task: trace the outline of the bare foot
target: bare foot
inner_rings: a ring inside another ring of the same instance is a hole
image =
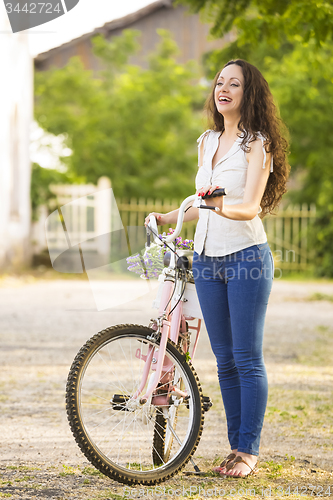
[[[236,463],[233,468],[226,472],[225,474],[229,476],[238,476],[243,477],[247,476],[256,465],[258,458],[257,456],[241,452],[238,452],[237,455],[242,457],[248,465],[247,465],[243,462]]]

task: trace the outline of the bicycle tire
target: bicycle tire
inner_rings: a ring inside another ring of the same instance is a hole
[[[139,325],[118,325],[103,330],[88,340],[78,353],[73,362],[68,377],[66,389],[66,402],[67,414],[71,429],[77,443],[88,460],[105,475],[119,482],[130,485],[140,484],[147,485],[157,484],[171,477],[182,469],[194,453],[201,437],[203,426],[203,395],[198,378],[192,366],[186,362],[185,356],[173,342],[167,341],[166,356],[180,373],[187,392],[191,398],[178,406],[177,439],[173,439],[173,447],[168,457],[162,457],[162,464],[156,467],[153,462],[154,439],[157,407],[149,403],[127,411],[126,403],[140,383],[145,353],[151,345],[158,349],[159,343],[146,338],[155,332],[147,327]],[[114,403],[115,395],[111,396],[115,390],[122,393],[124,404]],[[126,362],[128,369],[124,371]],[[143,430],[143,421],[146,426]]]
[[[153,447],[152,452],[154,465],[158,466],[162,464],[165,459],[165,449],[164,451],[165,444],[165,440],[166,428],[167,422],[164,416],[162,411],[158,408],[156,412],[154,433],[153,440]]]
[[[167,425],[167,421],[162,411],[158,409],[156,413],[154,434],[153,443],[153,456],[154,464],[159,465],[164,461],[168,461],[170,456],[173,440],[174,438]],[[176,430],[177,418],[178,412],[178,408],[171,404],[168,409],[168,414],[170,422],[174,430]],[[183,390],[184,389],[183,385],[180,380],[180,389]]]

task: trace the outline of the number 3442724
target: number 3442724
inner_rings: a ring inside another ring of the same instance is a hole
[[[20,12],[32,14],[37,13],[51,13],[56,12],[61,13],[62,9],[59,3],[55,5],[48,3],[35,3],[29,2],[31,3],[25,3],[21,8],[19,3],[6,3],[5,6],[8,13],[20,13]]]
[[[324,486],[316,485],[309,485],[305,486],[299,486],[283,488],[282,486],[278,486],[276,493],[278,497],[292,495],[310,496],[321,497],[331,497],[331,493],[333,493],[333,485]]]

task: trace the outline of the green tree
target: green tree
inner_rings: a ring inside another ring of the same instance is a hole
[[[99,35],[93,40],[94,50],[104,63],[104,69],[96,74],[84,69],[78,58],[73,58],[66,67],[36,74],[36,97],[35,116],[40,126],[53,134],[67,134],[66,144],[74,153],[62,159],[68,170],[78,176],[82,176],[89,182],[95,182],[102,174],[110,177],[116,197],[181,197],[193,192],[196,167],[196,139],[202,130],[201,110],[203,102],[203,88],[192,84],[200,78],[198,67],[192,62],[183,65],[177,64],[175,58],[178,48],[168,32],[159,30],[160,42],[156,50],[149,58],[149,68],[145,69],[127,63],[128,58],[137,48],[136,38],[139,32],[128,31],[109,42]]]
[[[202,11],[203,19],[213,23],[212,34],[216,37],[222,36],[231,31],[232,41],[219,50],[206,54],[204,62],[207,75],[211,78],[229,59],[242,58],[250,61],[258,67],[267,79],[283,119],[289,128],[291,141],[291,154],[289,159],[292,167],[292,180],[299,188],[289,191],[287,197],[295,202],[316,203],[318,216],[313,226],[311,237],[316,252],[315,267],[317,274],[333,277],[333,260],[331,256],[333,241],[333,141],[332,137],[333,117],[331,111],[333,100],[333,71],[331,62],[333,50],[333,7],[332,2],[305,0],[235,0],[231,2],[224,0],[180,0],[189,5],[196,11]]]
[[[49,187],[53,184],[83,183],[83,179],[75,176],[69,172],[61,172],[55,169],[43,168],[37,163],[32,163],[31,188],[31,197],[32,219],[34,221],[38,220],[38,207],[41,205],[46,205],[50,211],[54,208],[54,204],[56,197]]]
[[[332,2],[324,0],[203,0],[178,0],[182,3],[188,5],[196,12],[201,12],[205,21],[214,23],[211,32],[215,37],[221,37],[233,30],[239,46],[250,43],[253,47],[264,41],[277,46],[287,38],[290,42],[296,39],[306,43],[313,38],[318,46],[323,42],[332,40],[333,28],[333,7]]]
[[[315,263],[315,270],[317,275],[333,276],[333,261],[332,256],[333,234],[333,138],[331,132],[333,128],[333,115],[330,111],[333,104],[333,68],[331,62],[332,58],[333,46],[332,42],[323,44],[320,50],[315,50],[313,41],[306,44],[295,44],[293,51],[282,56],[280,60],[274,57],[268,56],[264,57],[264,73],[276,99],[279,104],[282,116],[288,126],[292,142],[290,160],[292,167],[294,183],[298,185],[298,189],[291,189],[288,198],[297,203],[315,203],[317,208],[317,217],[311,231],[311,240],[316,252]]]

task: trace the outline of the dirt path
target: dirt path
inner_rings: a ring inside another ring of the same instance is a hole
[[[93,334],[109,325],[129,322],[147,324],[154,311],[150,307],[154,293],[110,310],[97,312],[92,293],[87,281],[59,280],[55,281],[7,279],[0,281],[0,394],[1,412],[0,419],[1,445],[0,498],[6,496],[16,499],[53,498],[126,498],[123,488],[96,473],[82,455],[74,441],[68,426],[65,412],[64,389],[70,364],[81,345]],[[332,402],[333,368],[331,363],[333,352],[333,303],[329,300],[333,295],[333,283],[306,283],[275,280],[266,323],[265,356],[270,386],[269,400],[261,444],[262,475],[266,469],[278,479],[282,465],[295,468],[312,479],[321,474],[325,484],[330,482],[333,498],[333,406]],[[226,452],[225,423],[216,379],[215,362],[211,352],[206,332],[201,335],[197,358],[193,361],[205,393],[213,397],[214,406],[206,416],[204,433],[196,455],[198,462],[209,469],[212,461]],[[136,284],[112,281],[107,284],[116,293]],[[309,300],[316,292],[319,300]],[[107,285],[101,282],[101,291]]]

